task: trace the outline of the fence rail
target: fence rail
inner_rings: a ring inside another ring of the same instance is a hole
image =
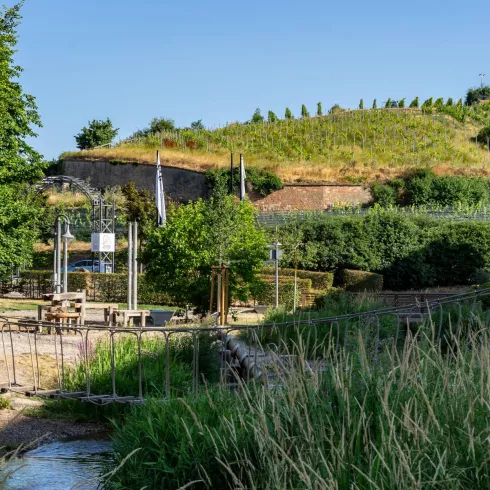
[[[14,322],[6,318],[0,318],[0,388],[4,391],[16,391],[38,396],[75,399],[96,404],[123,403],[142,403],[151,388],[165,398],[184,391],[198,391],[203,383],[207,383],[204,373],[210,355],[219,374],[216,380],[220,386],[229,387],[252,380],[270,383],[270,375],[279,365],[283,368],[296,359],[292,346],[300,346],[310,369],[327,369],[324,353],[326,349],[341,350],[356,342],[360,335],[364,335],[374,355],[378,355],[385,346],[400,347],[413,328],[422,328],[431,341],[441,344],[449,341],[452,336],[460,338],[474,328],[481,330],[489,329],[489,313],[486,307],[490,300],[490,288],[462,294],[441,296],[437,298],[425,297],[425,304],[418,302],[409,305],[391,306],[381,309],[323,318],[304,317],[290,322],[255,325],[207,326],[184,328],[151,327],[122,329],[89,325],[76,327],[35,321]],[[182,371],[175,370],[175,363],[182,360],[184,351],[175,351],[176,346],[187,345],[187,366],[190,376],[182,381]],[[163,369],[154,381],[149,382],[148,373],[160,361]],[[158,347],[158,351],[146,351],[148,341]],[[97,342],[105,342],[106,352],[97,348]],[[120,344],[132,339],[130,344]],[[43,328],[50,326],[49,333]]]

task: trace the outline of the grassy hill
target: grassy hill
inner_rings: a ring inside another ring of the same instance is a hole
[[[214,130],[181,130],[151,135],[141,138],[122,141],[112,148],[101,148],[87,151],[64,153],[61,158],[73,157],[90,160],[101,159],[153,163],[155,159],[155,150],[163,147],[163,164],[199,170],[229,166],[229,152],[243,153],[247,165],[274,171],[285,182],[361,182],[391,178],[415,168],[430,167],[437,173],[457,173],[475,175],[490,175],[490,142],[474,141],[483,122],[488,120],[490,106],[470,108],[455,106],[423,109],[379,109],[344,111],[325,116],[300,119],[280,120],[274,123],[236,123]]]

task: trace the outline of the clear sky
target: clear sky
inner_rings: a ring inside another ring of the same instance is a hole
[[[458,1],[411,0],[406,2],[353,0],[344,2],[273,0],[224,1],[110,0],[25,0],[17,61],[25,70],[22,79],[24,90],[36,96],[44,126],[33,144],[47,159],[55,158],[64,150],[75,149],[74,135],[90,120],[110,117],[122,137],[146,126],[152,117],[170,117],[181,127],[201,118],[207,127],[250,119],[257,106],[266,114],[270,109],[282,117],[286,106],[298,115],[303,102],[313,114],[318,100],[327,109],[337,102],[344,107],[357,107],[361,96],[368,108],[376,97],[379,103],[388,99],[463,96],[467,88],[479,84],[479,73],[486,72],[490,83],[488,3],[481,0],[465,3]]]

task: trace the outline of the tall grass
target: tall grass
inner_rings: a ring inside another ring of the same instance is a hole
[[[73,368],[67,369],[64,383],[67,390],[72,391],[85,390],[87,372],[90,376],[90,393],[95,394],[112,394],[112,356],[110,339],[106,338],[98,341],[95,345],[79,343],[79,359]],[[140,347],[143,396],[164,396],[166,387],[167,347],[164,335],[148,333],[142,336]],[[138,342],[136,336],[129,334],[120,334],[115,337],[113,345],[115,381],[117,396],[136,396],[139,390],[138,373]],[[191,389],[194,358],[194,343],[192,335],[183,332],[169,334],[168,341],[168,355],[170,388],[174,394],[183,394]],[[197,334],[199,347],[198,354],[200,380],[204,379],[208,382],[215,382],[219,376],[219,345],[210,333],[204,332]]]
[[[400,488],[485,489],[490,487],[489,425],[490,395],[490,358],[488,330],[480,323],[480,329],[467,336],[452,339],[452,349],[444,355],[438,344],[432,343],[430,329],[413,336],[409,333],[401,351],[388,344],[378,356],[369,355],[362,334],[358,335],[356,351],[326,349],[323,363],[314,367],[305,362],[304,352],[296,351],[297,363],[277,369],[275,388],[265,388],[258,384],[245,386],[237,393],[211,389],[203,393],[165,402],[154,400],[143,406],[133,408],[123,424],[116,423],[114,466],[135,448],[142,448],[106,484],[108,488],[185,488],[316,489],[396,489]]]

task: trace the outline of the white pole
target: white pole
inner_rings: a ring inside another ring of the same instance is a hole
[[[294,285],[293,292],[294,296],[293,301],[293,313],[295,313],[297,305],[297,269],[295,265],[294,276]]]
[[[132,252],[132,229],[133,223],[128,221],[128,280],[127,303],[127,309],[130,310],[132,309],[132,267],[133,263]]]
[[[67,293],[68,291],[68,259],[68,240],[65,238],[63,241],[63,289],[63,293]]]
[[[57,274],[56,289],[55,293],[61,293],[61,221],[58,216],[57,221],[57,234],[56,238],[57,260]]]
[[[276,256],[275,259],[275,304],[276,310],[279,306],[279,269],[278,265],[279,261],[278,252],[279,248],[277,239],[276,238],[275,249]]]
[[[132,309],[137,310],[138,308],[137,299],[138,289],[137,285],[138,279],[138,264],[137,260],[138,250],[137,251],[138,243],[138,223],[134,221],[133,227],[134,225],[133,234],[133,292]]]
[[[54,231],[54,241],[53,246],[54,246],[53,267],[53,292],[56,293],[57,291],[58,277],[57,272],[58,274],[57,263],[57,221],[55,222]]]

